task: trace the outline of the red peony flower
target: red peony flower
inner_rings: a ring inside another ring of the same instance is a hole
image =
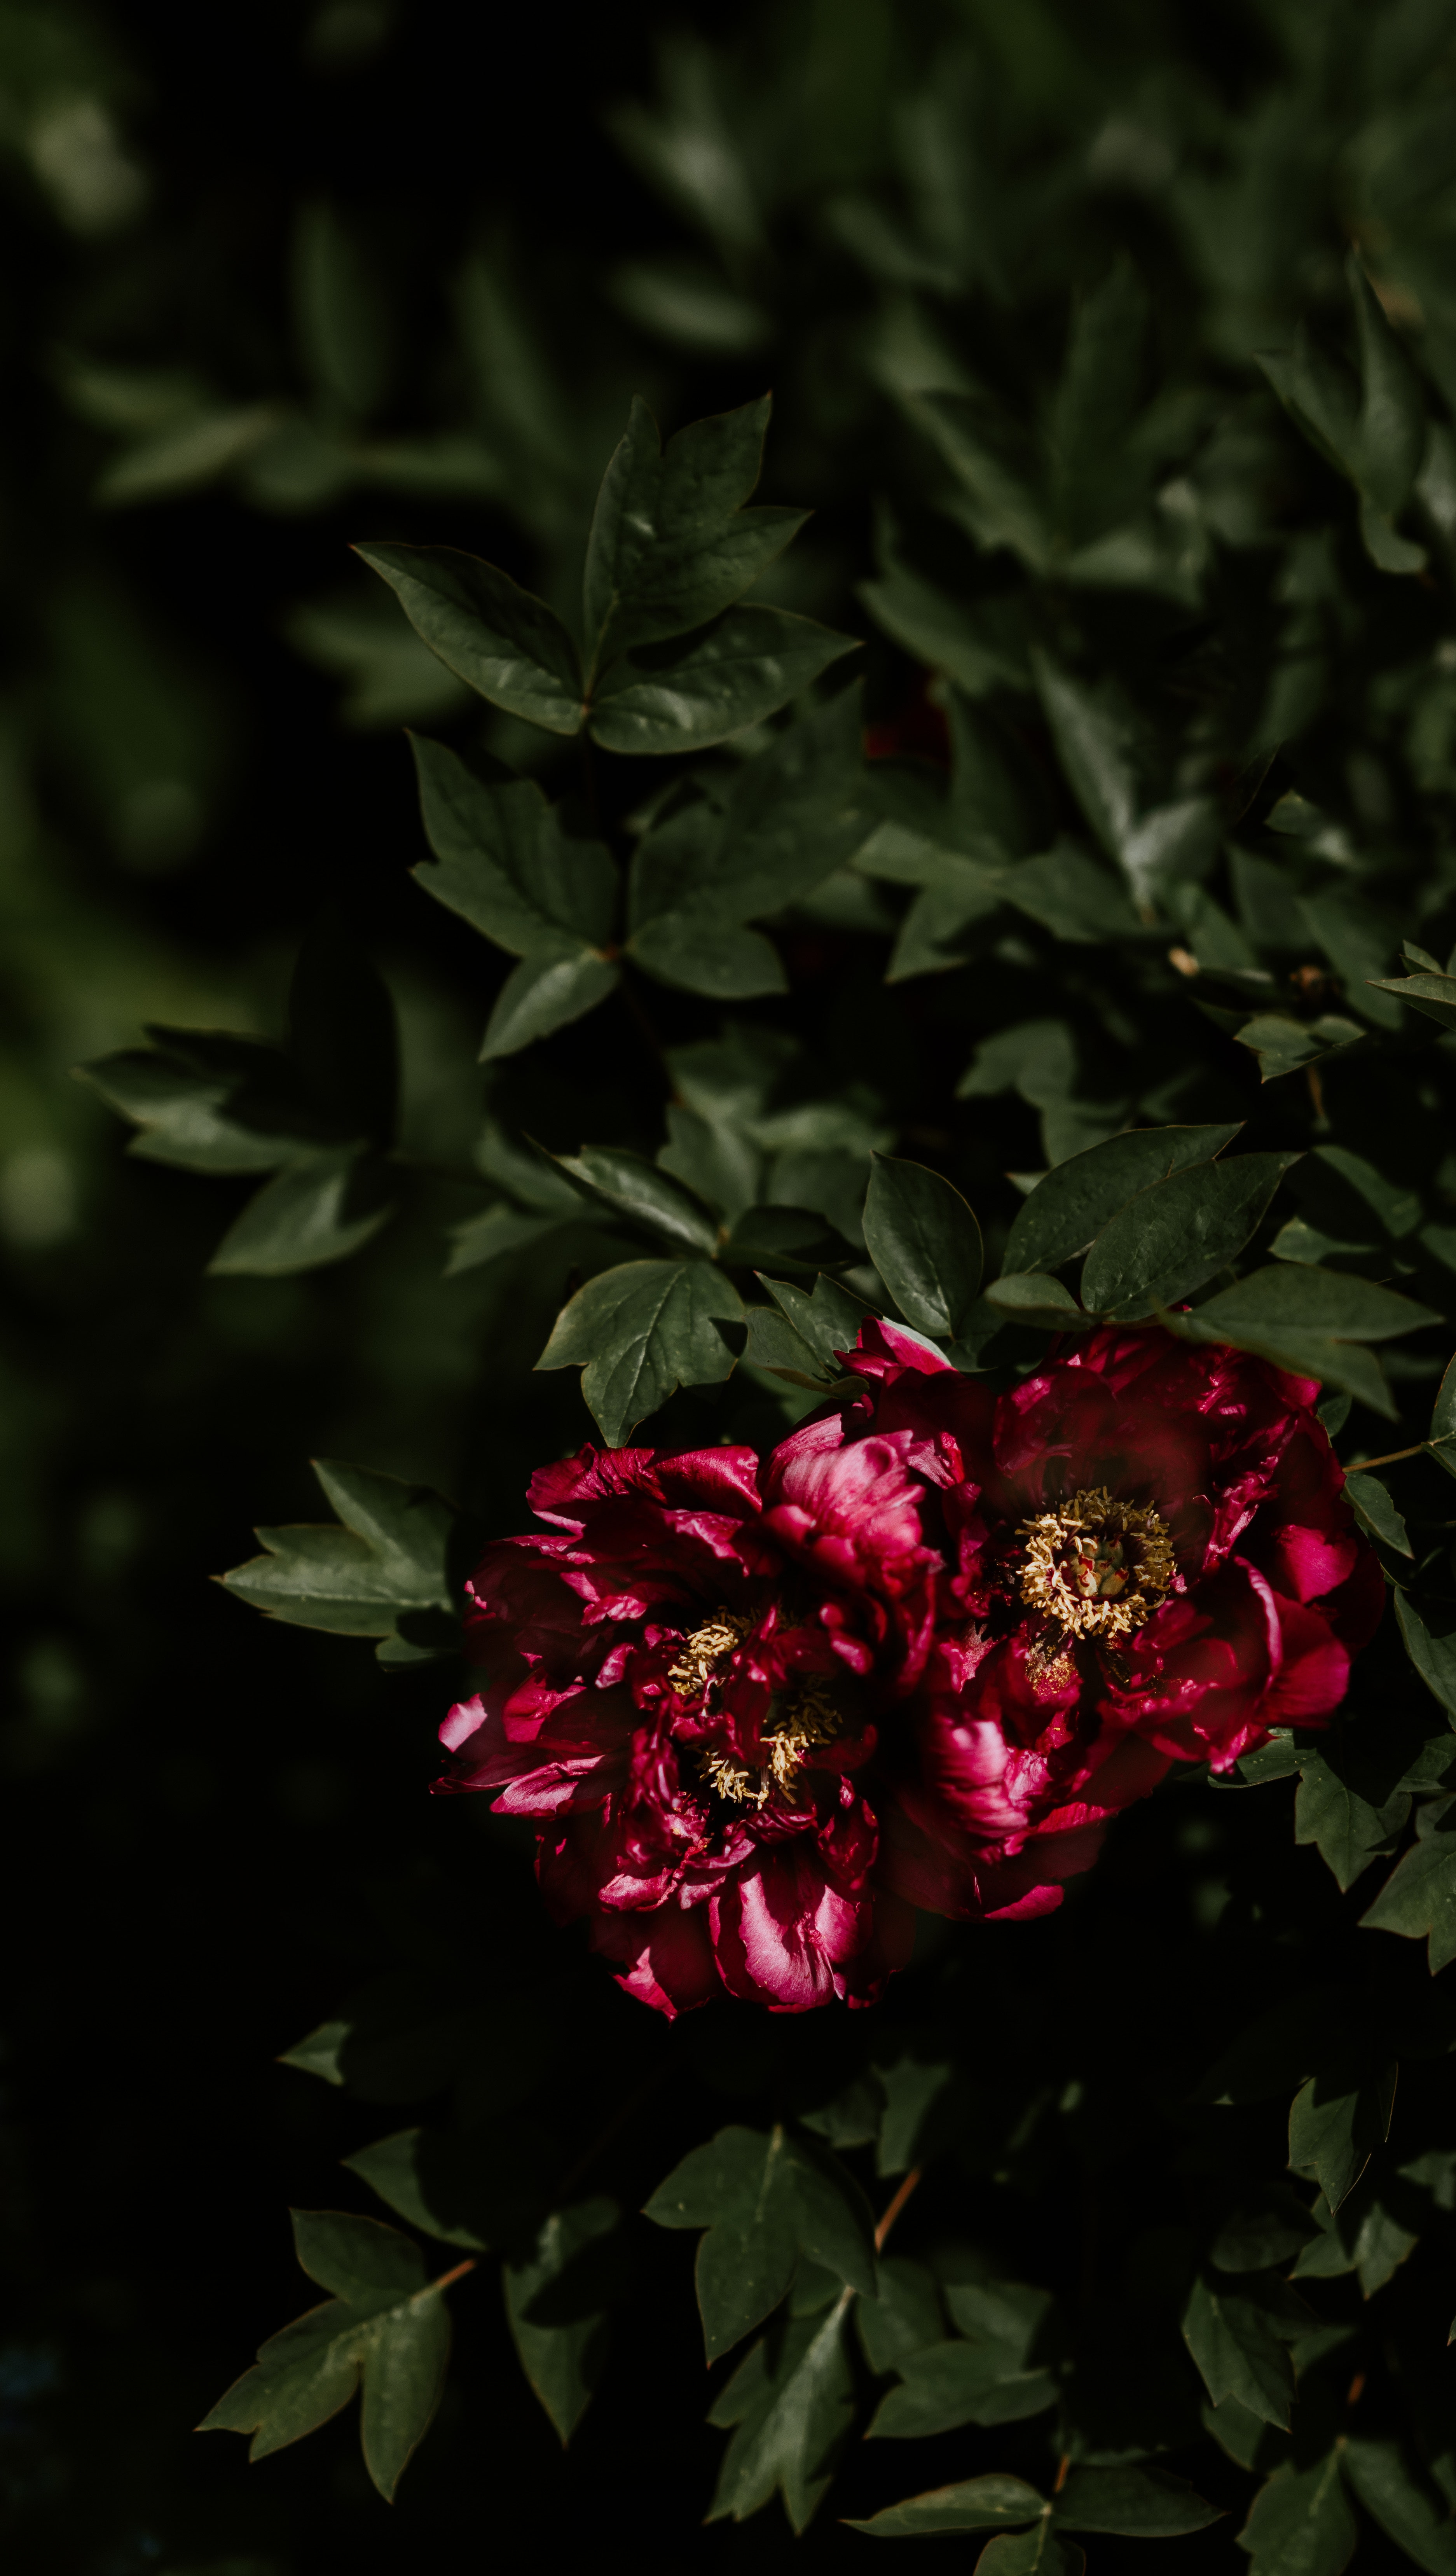
[[[1157,1785],[1175,1758],[1226,1768],[1281,1723],[1319,1724],[1337,1704],[1384,1601],[1377,1559],[1355,1530],[1310,1383],[1237,1352],[1185,1346],[1153,1327],[1098,1331],[1001,1396],[888,1324],[867,1324],[845,1365],[861,1388],[759,1459],[751,1450],[591,1452],[537,1474],[530,1501],[552,1534],[496,1542],[472,1579],[472,1640],[487,1679],[441,1731],[460,1764],[441,1787],[496,1790],[496,1809],[537,1823],[541,1885],[559,1919],[584,1915],[627,1989],[672,2014],[724,1990],[783,2011],[872,1999],[908,1953],[915,1907],[971,1918],[1025,1915],[1054,1908],[1066,1878],[1089,1865],[1110,1816]]]

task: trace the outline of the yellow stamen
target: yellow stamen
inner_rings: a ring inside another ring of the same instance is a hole
[[[1020,1525],[1026,1544],[1020,1587],[1024,1603],[1047,1614],[1060,1634],[1050,1643],[1053,1654],[1072,1637],[1115,1638],[1137,1630],[1173,1585],[1177,1564],[1167,1527],[1154,1507],[1129,1505],[1100,1488],[1080,1490],[1067,1502]]]
[[[704,1767],[711,1790],[730,1801],[760,1807],[777,1791],[788,1792],[811,1747],[831,1741],[842,1731],[842,1721],[822,1680],[812,1679],[793,1682],[786,1693],[773,1701],[763,1731],[768,1757],[763,1766],[751,1766],[720,1752],[704,1751]],[[721,1668],[747,1636],[750,1623],[720,1607],[714,1618],[689,1636],[668,1676],[680,1698],[702,1697],[719,1680]]]
[[[733,1653],[747,1635],[749,1623],[720,1607],[713,1619],[697,1630],[686,1640],[680,1659],[670,1668],[669,1677],[681,1698],[698,1697],[717,1677],[717,1667]]]

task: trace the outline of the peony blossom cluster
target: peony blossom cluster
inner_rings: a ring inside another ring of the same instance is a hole
[[[916,1908],[965,1919],[1034,1916],[1060,1904],[1065,1880],[1091,1864],[1108,1821],[1184,1760],[1224,1770],[1280,1725],[1318,1726],[1336,1706],[1384,1602],[1378,1561],[1356,1530],[1310,1383],[1242,1352],[1185,1345],[1155,1326],[1096,1330],[1005,1393],[956,1370],[890,1323],[869,1322],[842,1366],[855,1386],[764,1456],[731,1446],[679,1454],[586,1451],[535,1476],[530,1499],[544,1532],[491,1544],[472,1579],[472,1640],[484,1681],[441,1730],[458,1763],[442,1788],[494,1791],[496,1809],[536,1825],[542,1889],[559,1920],[582,1917],[627,1990],[671,2015],[725,1991],[781,2011],[871,2001],[908,1954]]]

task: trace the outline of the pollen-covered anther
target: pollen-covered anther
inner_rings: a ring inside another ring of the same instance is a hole
[[[1067,1502],[1020,1525],[1026,1552],[1019,1585],[1024,1603],[1047,1614],[1064,1640],[1080,1637],[1112,1639],[1136,1631],[1171,1588],[1178,1568],[1167,1527],[1154,1507],[1132,1505],[1114,1498],[1106,1488],[1080,1489]]]
[[[700,1696],[718,1676],[719,1667],[734,1653],[748,1632],[748,1622],[720,1607],[713,1618],[686,1638],[679,1660],[669,1670],[669,1679],[679,1697],[688,1699]]]
[[[766,1735],[770,1746],[768,1770],[774,1782],[786,1790],[812,1748],[831,1741],[842,1732],[843,1722],[822,1682],[811,1681],[800,1684],[781,1715],[772,1716]]]
[[[705,1768],[711,1787],[720,1797],[761,1808],[778,1790],[787,1794],[813,1747],[830,1742],[842,1732],[843,1722],[822,1681],[801,1682],[782,1698],[773,1701],[762,1739],[768,1758],[762,1766],[750,1767],[729,1756],[713,1752],[706,1756]]]

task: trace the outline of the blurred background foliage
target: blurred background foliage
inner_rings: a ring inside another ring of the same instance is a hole
[[[1437,627],[1393,667],[1326,531],[1281,517],[1290,432],[1251,358],[1312,317],[1345,337],[1349,248],[1456,405],[1456,12],[1447,0],[1181,0],[802,0],[637,12],[464,13],[437,0],[260,6],[241,15],[0,0],[0,176],[8,230],[1,505],[7,644],[0,698],[0,1233],[5,1251],[0,1569],[9,1595],[7,2075],[0,2481],[15,2567],[283,2576],[328,2566],[411,2567],[467,2514],[533,2530],[532,2543],[674,2566],[712,2475],[713,2437],[675,2432],[641,2525],[602,2545],[598,2454],[561,2454],[518,2374],[477,2328],[469,2443],[448,2413],[393,2520],[372,2503],[349,2431],[239,2487],[233,2449],[186,2436],[242,2351],[233,2278],[284,2315],[295,2278],[276,2205],[332,2197],[337,2103],[268,2062],[359,1968],[408,1942],[414,1877],[479,1818],[425,1808],[436,1691],[354,1652],[248,1620],[204,1579],[247,1552],[248,1523],[313,1515],[310,1450],[425,1479],[507,1526],[533,1459],[582,1432],[574,1379],[530,1380],[544,1315],[483,1278],[439,1276],[443,1231],[477,1205],[478,1031],[493,965],[409,885],[419,834],[400,725],[460,726],[466,697],[347,548],[371,535],[465,544],[566,603],[601,467],[636,391],[669,427],[776,389],[765,497],[817,512],[766,595],[840,625],[883,629],[866,658],[870,721],[938,738],[917,680],[949,538],[906,397],[994,384],[1026,428],[1079,397],[1066,339],[1076,299],[1121,274],[1129,350],[1151,316],[1158,402],[1105,439],[1185,618],[1210,544],[1231,550],[1280,642],[1249,737],[1307,744],[1377,835],[1391,821],[1385,740],[1428,796],[1456,794],[1456,648]],[[406,1214],[366,1261],[280,1281],[204,1272],[245,1191],[122,1157],[115,1121],[68,1073],[157,1020],[277,1032],[297,940],[324,903],[340,904],[390,976],[405,1039]],[[852,1078],[871,1008],[903,1133],[918,1113],[915,1033],[827,925],[794,958],[818,994],[824,1060]],[[633,1121],[641,1074],[618,1031],[553,1054],[552,1143]],[[1031,1062],[1005,1068],[1027,1115],[1024,1161],[1072,1149],[1068,1081]],[[1063,548],[1092,547],[1112,524],[1105,482],[1047,500]],[[531,729],[487,713],[470,738],[518,767],[556,755]],[[784,2532],[719,2526],[691,2544],[706,2562],[789,2548]],[[1433,493],[1432,542],[1456,546],[1456,508]],[[859,2546],[831,2525],[808,2554]]]

